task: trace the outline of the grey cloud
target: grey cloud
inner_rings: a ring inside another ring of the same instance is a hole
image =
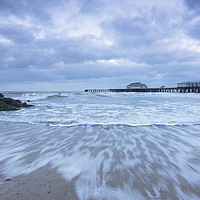
[[[25,0],[13,1],[9,0],[7,1],[0,1],[0,17],[8,18],[9,16],[13,16],[23,21],[30,17],[29,25],[18,24],[11,20],[6,23],[0,23],[0,53],[1,64],[0,69],[0,73],[3,77],[1,83],[11,82],[15,83],[31,81],[59,81],[98,78],[108,77],[111,79],[114,77],[131,76],[134,78],[140,77],[145,80],[161,82],[174,81],[177,79],[185,79],[200,78],[197,72],[199,71],[199,54],[198,45],[194,42],[199,40],[199,31],[200,26],[198,21],[192,24],[191,20],[199,16],[197,10],[199,3],[196,1],[185,1],[185,5],[190,9],[196,10],[193,14],[189,13],[187,9],[177,13],[178,8],[171,6],[170,9],[162,7],[162,5],[156,6],[156,1],[151,0],[146,9],[141,6],[137,6],[136,1],[126,1],[122,3],[119,1],[99,1],[95,0],[71,1],[41,1],[37,0],[31,1]],[[70,3],[75,4],[76,12],[70,15],[70,10],[66,7],[72,5]],[[78,24],[80,19],[88,20],[85,27]],[[119,64],[114,64],[108,60],[121,60],[128,60]],[[2,44],[7,39],[13,41],[12,45]],[[57,20],[54,10],[58,12],[63,12]],[[38,37],[43,31],[45,36]],[[77,22],[73,21],[77,16]],[[186,41],[185,46],[181,43]],[[194,48],[190,47],[194,44]],[[102,60],[106,62],[98,62]],[[192,42],[187,39],[192,39]]]
[[[7,14],[5,15],[10,14],[15,15],[20,17],[23,18],[27,16],[27,14],[32,16],[36,18],[37,19],[49,20],[49,16],[48,11],[47,13],[49,7],[54,7],[58,6],[63,3],[62,1],[46,0],[42,1],[38,0],[17,0],[19,1],[13,0],[1,0],[0,3],[0,13]]]
[[[198,11],[200,11],[200,1],[198,0],[185,0],[187,6],[191,9]]]
[[[81,3],[81,7],[80,12],[87,14],[95,14],[101,12],[101,9],[105,4],[106,3],[100,0],[82,0]]]
[[[121,19],[116,19],[112,24],[113,28],[114,26],[115,31],[119,32],[124,36],[129,36],[127,35],[136,36],[140,36],[145,34],[145,29],[144,25],[146,24],[144,19],[138,18],[131,19],[129,18],[122,19],[120,18]]]
[[[191,28],[188,32],[191,37],[196,39],[199,40],[200,40],[200,22],[198,22],[198,23],[191,27]]]
[[[185,22],[187,26],[185,27],[186,31],[185,29],[186,34],[187,34],[192,38],[199,40],[200,38],[200,31],[199,33],[200,27],[200,21],[198,19],[200,15],[200,1],[198,0],[185,0],[185,4],[188,8],[190,11],[190,12],[186,18],[185,17]]]
[[[4,37],[9,39],[15,43],[19,43],[23,44],[28,43],[28,44],[32,42],[34,39],[33,33],[28,30],[23,29],[22,27],[18,26],[14,25],[16,26],[0,26],[0,34],[4,36]]]

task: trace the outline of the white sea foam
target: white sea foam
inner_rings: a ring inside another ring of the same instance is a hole
[[[200,111],[200,95],[196,94],[158,93],[155,94],[151,93],[101,93],[83,93],[79,92],[73,93],[62,93],[59,96],[57,92],[42,92],[38,93],[22,93],[18,94],[8,93],[4,95],[18,98],[21,100],[26,100],[30,99],[35,106],[27,109],[25,108],[15,112],[0,112],[0,121],[25,122],[51,124],[55,125],[57,124],[61,125],[82,124],[128,124],[132,125],[163,124],[200,124],[200,119],[199,115]]]
[[[200,125],[190,126],[138,126],[116,125],[82,125],[67,127],[54,127],[37,124],[33,125],[21,123],[0,123],[1,128],[0,141],[1,139],[0,159],[1,164],[0,171],[10,178],[17,175],[30,173],[35,170],[49,163],[54,168],[68,181],[76,178],[75,185],[77,194],[80,199],[132,199],[137,197],[137,199],[164,199],[166,195],[170,199],[198,199],[200,196],[199,190],[200,168],[199,169],[200,160],[199,156],[200,150],[200,138],[199,133],[200,129]]]

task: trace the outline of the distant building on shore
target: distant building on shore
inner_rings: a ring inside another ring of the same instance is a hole
[[[200,82],[180,82],[182,83],[177,83],[177,87],[179,88],[190,87],[194,88],[192,87],[200,87]]]
[[[140,82],[134,82],[136,83],[132,83],[126,86],[127,89],[131,89],[140,88],[140,89],[143,88],[148,88],[148,86]]]

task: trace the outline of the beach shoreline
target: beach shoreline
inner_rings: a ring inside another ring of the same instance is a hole
[[[7,200],[11,199],[18,200],[24,200],[28,199],[33,200],[97,200],[101,199],[110,200],[132,199],[143,200],[159,199],[160,200],[189,199],[196,200],[200,198],[200,186],[199,181],[200,175],[200,171],[199,167],[200,161],[199,155],[200,151],[199,143],[200,139],[199,133],[200,129],[200,125],[145,125],[133,126],[121,124],[115,125],[92,125],[86,124],[74,126],[52,126],[41,124],[36,124],[16,122],[6,122],[0,121],[0,138],[1,142],[0,151],[0,200]]]
[[[65,180],[57,173],[55,169],[50,168],[50,167],[51,166],[47,165],[43,167],[42,167],[31,173],[26,175],[21,175],[11,178],[10,179],[5,177],[4,175],[0,174],[0,199],[2,200],[6,200],[10,199],[15,200],[28,200],[26,199],[33,200],[78,200],[78,198],[76,194],[75,187],[74,185],[75,179],[74,179],[69,182]]]

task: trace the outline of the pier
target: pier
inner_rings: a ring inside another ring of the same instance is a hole
[[[124,89],[85,89],[85,92],[97,93],[104,92],[169,92],[186,93],[200,93],[200,87],[171,87],[169,88],[140,88]]]

